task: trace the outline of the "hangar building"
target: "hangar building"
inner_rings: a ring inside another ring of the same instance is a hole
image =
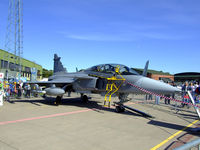
[[[199,81],[200,83],[200,72],[182,72],[184,73],[179,73],[174,75],[175,81],[178,82],[193,81]]]
[[[8,52],[1,49],[0,50],[0,72],[6,74],[4,75],[9,77],[7,78],[14,78],[19,76],[19,70],[20,66],[20,64],[16,61],[18,58],[19,57],[13,54]],[[36,72],[37,79],[42,79],[42,66],[26,59],[22,58],[21,59],[21,64],[22,68],[21,69],[21,74],[20,76],[23,77],[27,78],[27,80],[30,80],[32,73],[33,75],[33,69],[35,74]],[[38,71],[35,71],[36,70]]]

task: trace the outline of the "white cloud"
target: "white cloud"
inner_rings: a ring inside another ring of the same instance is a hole
[[[67,38],[79,40],[96,41],[116,41],[127,42],[136,41],[144,39],[162,40],[181,40],[188,39],[192,38],[188,35],[186,36],[179,34],[161,33],[156,32],[152,32],[148,31],[150,32],[136,32],[132,33],[130,32],[129,34],[117,33],[114,34],[110,33],[102,34],[104,33],[91,33],[75,34],[77,33],[70,34],[62,32],[62,36],[63,34],[65,38]]]
[[[141,36],[142,36],[146,38],[154,39],[167,40],[179,40],[188,39],[191,37],[187,36],[179,35],[172,34],[174,35],[170,34],[158,33],[154,32],[156,33],[151,32],[153,33],[148,32],[146,33],[141,33],[140,37]]]
[[[77,34],[72,34],[68,35],[65,35],[66,38],[76,39],[78,40],[82,40],[97,41],[133,41],[134,39],[129,38],[115,35],[111,35],[107,34],[108,35],[98,34],[81,34],[83,35]]]

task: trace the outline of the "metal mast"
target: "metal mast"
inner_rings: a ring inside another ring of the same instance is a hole
[[[8,18],[6,35],[5,48],[5,50],[9,52],[10,53],[12,53],[17,56],[14,58],[15,68],[14,70],[20,74],[21,76],[22,66],[21,58],[23,54],[23,16],[22,12],[23,5],[22,0],[9,0]],[[8,72],[10,57],[11,56],[3,56],[8,59],[8,63],[6,67]]]

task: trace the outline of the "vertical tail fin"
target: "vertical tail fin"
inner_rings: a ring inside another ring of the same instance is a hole
[[[142,76],[147,76],[147,72],[149,63],[149,59],[146,63],[144,70],[142,74]]]
[[[61,57],[58,57],[57,54],[54,54],[54,73],[61,72],[67,72],[66,69],[65,67],[64,69],[62,62],[60,61]]]

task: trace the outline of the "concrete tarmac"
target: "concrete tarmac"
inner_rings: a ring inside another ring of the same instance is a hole
[[[114,108],[106,108],[102,106],[105,98],[98,95],[90,95],[91,97],[90,101],[86,104],[81,101],[78,94],[72,93],[72,97],[64,97],[61,105],[55,106],[53,102],[54,98],[49,98],[45,100],[42,98],[18,99],[13,99],[8,102],[4,102],[4,105],[0,107],[0,150],[52,150],[104,150],[119,150],[123,149],[130,150],[146,150],[151,149],[158,145],[157,149],[172,149],[172,146],[184,144],[184,140],[188,142],[194,139],[198,138],[198,134],[191,134],[189,131],[190,128],[195,128],[199,123],[198,121],[193,125],[163,144],[159,144],[171,136],[180,131],[193,122],[198,119],[198,118],[193,109],[177,111],[161,102],[161,105],[154,105],[154,101],[144,102],[143,97],[145,96],[136,96],[126,105],[145,112],[152,115],[155,118],[144,118],[139,114],[132,112],[126,111],[123,113],[115,113]],[[189,139],[182,139],[188,134]],[[117,101],[117,98],[113,98],[112,101]]]

